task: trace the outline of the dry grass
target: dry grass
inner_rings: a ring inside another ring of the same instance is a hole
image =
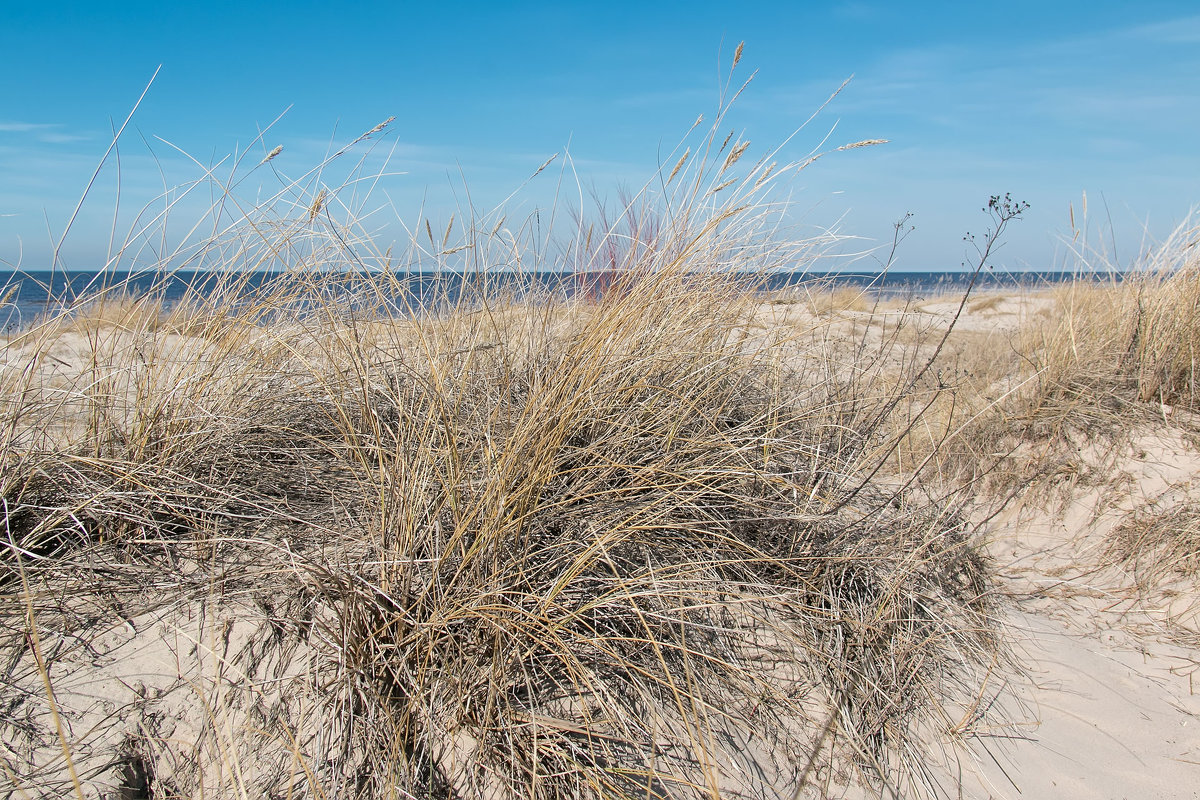
[[[8,339],[1,375],[4,538],[0,560],[1,768],[15,796],[123,791],[127,797],[675,797],[827,795],[854,781],[904,796],[954,794],[935,769],[993,708],[989,674],[1005,659],[991,572],[973,524],[1019,492],[1046,491],[1067,479],[1082,442],[1111,447],[1136,426],[1195,406],[1195,229],[1182,228],[1141,273],[1120,283],[1064,285],[1016,329],[973,327],[963,315],[992,318],[1005,296],[912,306],[879,304],[850,289],[782,306],[761,303],[744,277],[811,253],[814,243],[781,241],[763,189],[767,160],[732,178],[748,149],[730,140],[705,162],[672,161],[670,201],[645,191],[576,231],[557,251],[581,273],[603,269],[603,284],[576,298],[516,289],[482,275],[461,295],[415,298],[395,272],[363,269],[381,256],[351,214],[335,224],[336,186],[288,198],[298,224],[273,209],[198,246],[229,269],[170,307],[159,292],[94,291]],[[1144,589],[1197,574],[1197,512],[1187,504],[1138,510],[1114,530],[1104,557],[1128,565]],[[531,225],[512,233],[499,215],[459,223],[418,225],[404,263],[453,267],[515,257],[517,269],[536,269],[548,249]],[[277,281],[255,288],[240,267],[259,267],[286,252],[298,259]]]
[[[1130,569],[1142,590],[1151,592],[1172,578],[1184,578],[1194,582],[1200,571],[1200,509],[1193,503],[1184,503],[1168,508],[1149,508],[1140,510],[1114,528],[1109,538],[1107,555]]]
[[[1083,278],[1025,299],[1041,311],[1026,318],[1018,329],[996,336],[959,331],[950,345],[940,378],[951,385],[898,452],[911,464],[929,456],[927,481],[954,486],[974,484],[981,500],[997,511],[1017,495],[1025,508],[1065,509],[1078,497],[1117,497],[1122,505],[1108,509],[1125,517],[1119,525],[1107,526],[1094,519],[1083,525],[1099,537],[1061,567],[1124,594],[1132,577],[1141,605],[1161,617],[1168,606],[1187,607],[1175,594],[1194,595],[1196,571],[1195,496],[1187,483],[1171,484],[1169,499],[1149,468],[1124,456],[1134,441],[1166,428],[1175,429],[1170,441],[1196,442],[1196,383],[1197,311],[1200,300],[1195,220],[1190,220],[1122,280]],[[1192,446],[1170,444],[1161,459],[1188,459]],[[1194,616],[1182,623],[1170,612],[1172,624],[1194,625]],[[970,304],[969,311],[986,310],[981,304]]]
[[[7,796],[118,791],[130,797],[717,797],[820,793],[851,777],[907,795],[946,792],[929,777],[946,739],[966,736],[985,710],[986,676],[1000,657],[988,569],[958,495],[935,498],[886,476],[898,447],[943,390],[930,378],[942,345],[904,350],[889,336],[844,341],[825,327],[757,333],[756,305],[734,273],[789,264],[813,245],[780,240],[767,193],[779,172],[767,157],[748,167],[747,146],[723,136],[720,117],[689,163],[687,153],[663,181],[675,194],[634,196],[613,223],[584,227],[560,250],[578,270],[609,269],[606,290],[594,301],[502,296],[485,286],[458,299],[406,308],[396,273],[362,269],[384,259],[350,214],[337,223],[338,186],[288,184],[275,205],[180,251],[199,263],[222,265],[221,280],[168,309],[156,296],[89,296],[10,339],[0,379],[3,541],[0,559],[0,727]],[[508,263],[534,270],[546,248],[533,225],[511,232],[501,216],[468,217],[457,245],[453,220],[436,239],[431,224],[415,225],[407,265]],[[287,278],[252,291],[243,270],[287,262]]]
[[[996,309],[999,306],[1008,298],[1001,294],[990,294],[973,301],[968,305],[968,310],[973,313],[977,313]]]
[[[702,282],[664,267],[629,276],[596,306],[481,307],[393,322],[382,312],[349,318],[338,304],[313,304],[277,319],[258,304],[236,316],[147,310],[143,305],[50,323],[15,343],[29,360],[8,374],[5,462],[6,584],[27,586],[4,613],[17,666],[13,689],[42,662],[21,659],[22,604],[40,629],[84,641],[112,623],[203,599],[222,607],[239,598],[249,625],[282,624],[274,648],[312,647],[316,666],[287,692],[315,699],[308,726],[271,730],[271,746],[303,763],[302,792],[481,796],[676,795],[756,790],[737,777],[755,761],[778,789],[795,785],[829,713],[839,719],[841,755],[893,781],[887,754],[907,753],[909,720],[972,694],[971,674],[991,661],[986,572],[960,516],[870,481],[874,463],[887,454],[891,397],[870,394],[799,340],[756,349],[734,335],[752,310],[742,289],[715,276]],[[166,735],[139,744],[143,766],[185,795],[206,783],[181,766],[166,767]],[[8,765],[28,786],[58,773],[34,772],[33,745]],[[49,355],[68,336],[80,348],[71,369]],[[118,719],[130,740],[139,712]],[[765,742],[752,756],[729,742]],[[298,304],[289,295],[270,299],[272,309]],[[333,743],[321,720],[340,720]]]
[[[866,290],[848,287],[830,289],[825,291],[809,291],[805,293],[805,303],[811,313],[820,316],[830,316],[843,312],[856,312],[860,313],[869,311],[875,303],[870,293]]]
[[[1170,421],[1186,425],[1197,406],[1195,361],[1200,287],[1194,223],[1186,223],[1123,280],[1082,278],[1027,295],[1024,301],[1032,311],[1015,327],[997,331],[958,325],[946,342],[936,375],[939,395],[899,451],[908,463],[927,463],[931,478],[948,485],[977,484],[982,493],[1004,503],[1013,493],[1048,490],[1085,444],[1113,451],[1139,426]],[[936,339],[912,324],[895,339],[907,349],[919,349]],[[995,294],[966,302],[967,311],[984,319],[1006,298]]]
[[[1035,402],[1048,409],[1058,404],[1082,404],[1097,408],[1152,402],[1196,409],[1197,308],[1200,301],[1200,258],[1194,246],[1197,229],[1192,221],[1181,225],[1169,240],[1149,255],[1145,263],[1119,283],[1097,284],[1078,282],[1059,291],[1057,313],[1049,324],[1036,331],[1025,349],[1036,353],[1039,389]]]
[[[327,691],[316,718],[344,720],[336,748],[317,749],[313,728],[274,732],[275,743],[296,740],[308,792],[420,793],[527,796],[684,794],[739,790],[737,761],[753,758],[728,742],[761,740],[775,787],[794,785],[827,714],[838,714],[845,755],[891,779],[886,754],[907,751],[909,718],[930,712],[991,657],[986,572],[960,516],[869,482],[874,463],[887,453],[889,397],[869,394],[798,341],[755,350],[733,335],[751,310],[740,288],[715,277],[697,284],[665,268],[634,276],[594,307],[481,308],[394,324],[381,314],[363,323],[326,304],[265,325],[137,313],[61,322],[27,346],[31,365],[6,393],[13,421],[5,450],[6,582],[25,581],[40,626],[86,640],[103,618],[62,627],[85,592],[101,607],[151,609],[197,596],[251,598],[285,621],[287,597],[299,598],[320,634],[318,673]],[[77,370],[48,378],[38,358],[69,334],[86,343]],[[186,771],[175,769],[172,784],[187,793]],[[161,575],[151,591],[145,569]]]

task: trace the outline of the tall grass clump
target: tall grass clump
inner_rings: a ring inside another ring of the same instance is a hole
[[[443,229],[420,220],[402,257],[378,250],[339,187],[291,180],[277,199],[188,247],[185,260],[221,266],[220,281],[176,304],[90,296],[10,339],[4,378],[2,623],[4,770],[17,791],[139,790],[142,796],[605,797],[797,796],[856,779],[906,795],[946,792],[931,766],[982,717],[998,649],[988,570],[959,498],[930,500],[883,469],[907,427],[920,363],[878,353],[848,364],[819,327],[763,329],[748,274],[796,264],[820,243],[782,239],[772,191],[791,168],[748,158],[748,143],[725,133],[725,112],[608,222],[576,225],[555,252],[580,275],[605,274],[602,292],[506,295],[475,269],[472,292],[414,308],[395,263],[541,270],[548,247],[535,226],[509,227],[502,213],[467,210]],[[118,639],[170,653],[170,675],[128,678],[104,657]],[[244,270],[280,261],[286,277],[250,292]],[[107,680],[118,705],[95,704],[95,685]]]
[[[1056,313],[1051,323],[1038,331],[1027,347],[1036,353],[1041,399],[1048,404],[1061,403],[1100,408],[1142,403],[1178,406],[1193,410],[1197,408],[1196,362],[1200,333],[1197,322],[1197,310],[1200,306],[1200,257],[1195,248],[1197,229],[1195,222],[1187,221],[1120,280],[1096,283],[1080,280],[1058,291]]]
[[[1029,295],[1031,313],[1011,334],[951,340],[939,377],[952,385],[938,400],[942,411],[931,427],[936,435],[924,437],[914,449],[951,483],[973,482],[1003,504],[1013,493],[1050,488],[1056,476],[1076,474],[1081,452],[1086,449],[1103,462],[1142,425],[1166,419],[1188,427],[1198,406],[1196,362],[1198,340],[1197,311],[1200,306],[1200,265],[1195,247],[1197,227],[1190,219],[1130,268],[1121,272],[1080,246],[1076,280]]]

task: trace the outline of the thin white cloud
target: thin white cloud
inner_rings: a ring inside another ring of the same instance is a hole
[[[93,136],[87,135],[66,133],[62,131],[63,125],[54,123],[35,123],[16,121],[0,122],[0,133],[32,134],[35,141],[51,144],[66,144],[90,140]]]
[[[52,132],[49,132],[38,135],[38,140],[50,144],[67,144],[86,141],[90,141],[93,137],[88,135],[71,134]]]
[[[10,132],[21,133],[34,132],[52,129],[59,126],[49,124],[45,124],[21,122],[0,122],[0,132]]]
[[[1132,28],[1126,32],[1129,37],[1154,42],[1168,44],[1200,44],[1200,16],[1191,16],[1168,21],[1143,25]]]

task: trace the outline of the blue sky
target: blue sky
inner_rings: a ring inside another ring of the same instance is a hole
[[[464,180],[476,205],[488,207],[504,198],[549,156],[568,148],[582,185],[604,197],[644,183],[701,112],[711,116],[733,47],[746,41],[740,73],[759,72],[729,118],[758,155],[787,137],[852,73],[854,80],[785,150],[784,156],[801,160],[829,134],[828,146],[880,137],[890,144],[830,155],[792,180],[792,219],[814,231],[829,225],[863,239],[852,250],[890,239],[892,222],[911,211],[916,228],[899,253],[901,269],[957,269],[965,256],[962,234],[986,227],[980,208],[990,194],[1009,192],[1033,205],[996,260],[1001,267],[1055,268],[1064,264],[1069,209],[1087,192],[1092,223],[1123,263],[1184,219],[1200,195],[1200,7],[1193,2],[962,2],[522,3],[208,3],[6,3],[0,11],[0,52],[6,76],[0,86],[0,261],[41,269],[112,136],[158,67],[161,71],[120,142],[120,225],[168,186],[201,173],[176,148],[207,165],[246,148],[257,154],[283,144],[278,170],[298,176],[328,153],[389,116],[396,118],[379,148],[390,152],[389,176],[378,190],[390,213],[413,222],[422,205],[434,217],[461,203]],[[90,268],[104,260],[112,225],[118,175],[114,159],[104,168],[60,255],[67,268]],[[526,208],[553,202],[555,183],[546,180],[521,194]],[[259,145],[254,137],[283,113]]]

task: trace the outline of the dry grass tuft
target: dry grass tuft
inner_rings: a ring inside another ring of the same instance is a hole
[[[1190,502],[1164,509],[1156,508],[1142,509],[1114,529],[1109,537],[1107,555],[1130,570],[1143,590],[1152,590],[1169,579],[1181,577],[1194,580],[1200,572],[1200,508]]]
[[[973,301],[968,306],[968,311],[972,313],[977,313],[996,309],[999,306],[1008,298],[1001,294],[990,294]]]
[[[1148,401],[1197,408],[1195,360],[1199,338],[1196,309],[1200,303],[1200,259],[1194,247],[1195,225],[1190,222],[1181,226],[1166,243],[1150,255],[1145,266],[1118,283],[1099,284],[1075,283],[1060,291],[1058,315],[1039,334],[1037,344],[1040,392],[1039,402],[1085,401],[1098,406]]]
[[[547,797],[753,791],[736,777],[754,761],[780,788],[795,782],[827,713],[838,715],[845,756],[891,780],[881,764],[910,747],[907,726],[991,657],[987,571],[960,516],[868,480],[888,436],[880,401],[818,364],[799,370],[734,336],[751,307],[738,285],[661,271],[627,279],[595,307],[485,307],[396,325],[381,314],[348,320],[338,307],[317,305],[285,322],[241,327],[192,319],[186,362],[170,357],[178,335],[139,309],[140,330],[123,326],[61,387],[27,378],[6,452],[4,487],[7,551],[0,580],[29,582],[40,626],[86,640],[92,629],[55,590],[69,566],[101,605],[150,609],[193,596],[247,596],[274,610],[289,593],[308,598],[327,716],[347,721],[334,748],[312,728],[288,730],[307,768],[308,791],[405,792]],[[767,753],[751,755],[728,742],[766,741]],[[52,436],[46,428],[68,416],[78,421]],[[150,590],[147,568],[166,576]],[[286,627],[275,647],[292,646]]]
[[[884,470],[929,403],[930,361],[896,352],[895,338],[842,340],[825,328],[758,335],[754,297],[737,273],[787,265],[812,244],[780,242],[765,192],[778,174],[762,160],[743,177],[726,178],[746,147],[719,158],[717,118],[702,150],[719,160],[676,165],[677,195],[632,197],[614,223],[585,228],[560,251],[578,271],[609,270],[603,290],[589,299],[500,294],[484,277],[458,296],[414,298],[394,271],[363,269],[378,253],[352,217],[339,224],[337,188],[284,191],[290,215],[272,207],[188,251],[223,268],[212,282],[169,308],[155,297],[87,296],[13,338],[0,380],[3,542],[0,546],[0,652],[9,669],[0,689],[3,770],[16,787],[71,792],[73,771],[95,792],[138,783],[155,796],[694,797],[786,795],[850,772],[900,793],[935,791],[924,778],[940,747],[916,735],[919,728],[964,734],[998,656],[990,576],[959,495],[931,498]],[[412,236],[409,264],[476,264],[546,252],[532,225],[525,250],[498,219],[464,219],[465,245]],[[254,287],[246,273],[283,257],[292,261],[279,280]],[[49,719],[69,720],[55,742]]]

